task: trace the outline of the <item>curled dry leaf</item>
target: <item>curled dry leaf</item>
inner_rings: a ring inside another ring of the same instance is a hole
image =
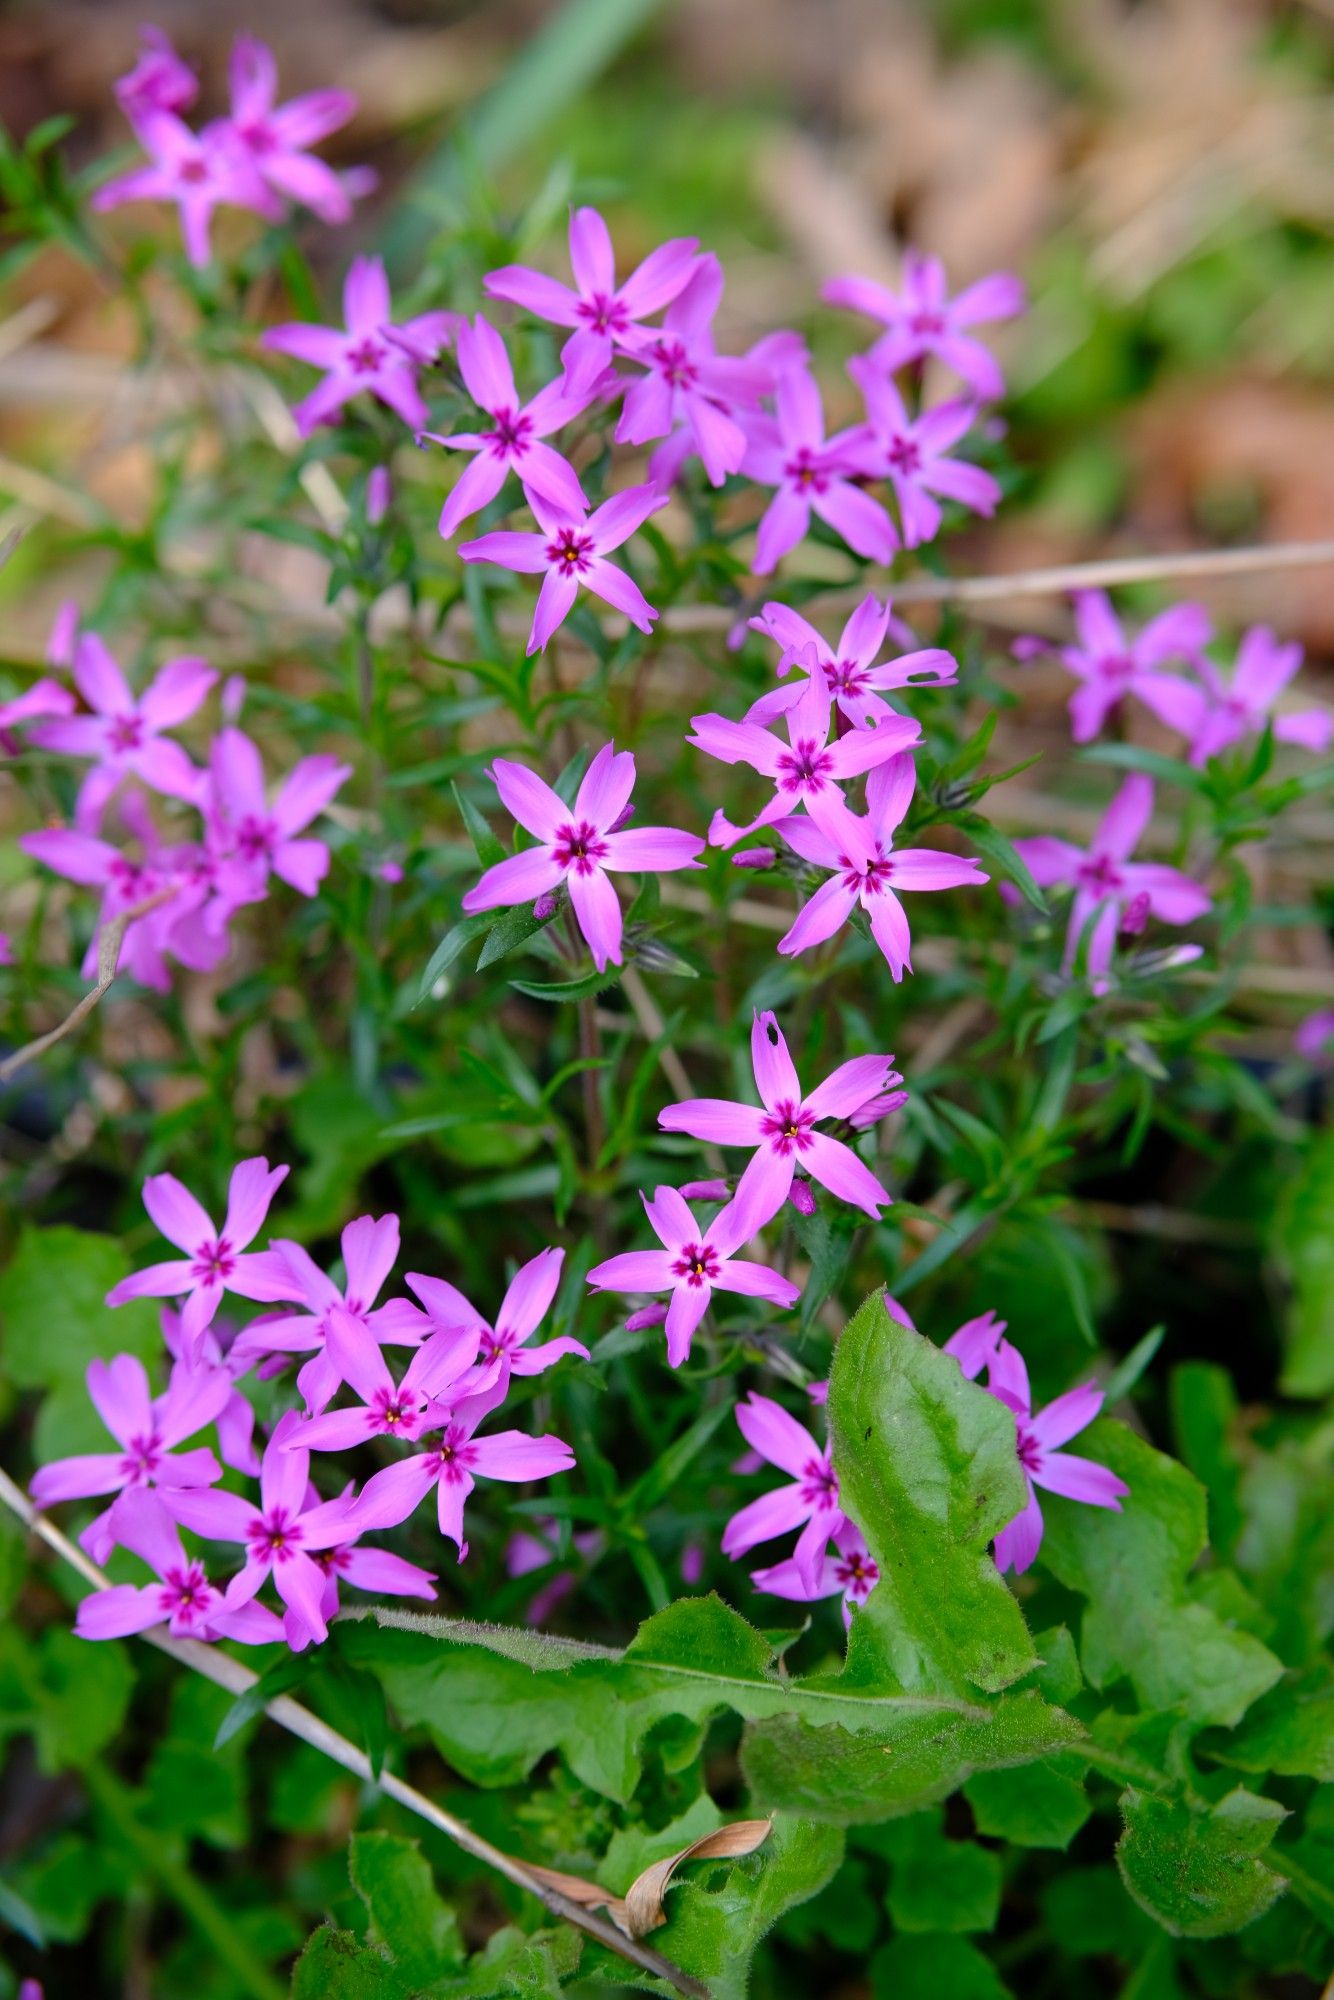
[[[667,1921],[662,1899],[678,1866],[687,1861],[738,1858],[758,1850],[772,1829],[772,1818],[731,1822],[643,1870],[622,1897],[594,1882],[530,1864],[528,1872],[585,1908],[605,1907],[614,1924],[627,1935],[637,1940]]]

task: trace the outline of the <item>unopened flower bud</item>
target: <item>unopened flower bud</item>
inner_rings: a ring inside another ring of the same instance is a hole
[[[72,664],[80,619],[79,606],[75,600],[67,599],[62,602],[57,611],[48,640],[46,656],[49,665],[68,669]]]
[[[533,904],[533,917],[539,921],[547,921],[555,914],[558,906],[558,900],[554,892],[548,891],[540,894]]]
[[[733,867],[755,870],[763,870],[771,868],[775,865],[776,856],[772,848],[765,846],[740,850],[731,857]]]
[[[718,1179],[694,1181],[683,1185],[679,1191],[685,1200],[726,1201],[730,1193],[730,1184],[726,1179]]]
[[[829,1380],[825,1380],[808,1384],[807,1389],[808,1398],[813,1405],[820,1407],[827,1405],[829,1390]]]
[[[235,723],[240,717],[247,694],[247,684],[244,676],[240,674],[231,674],[225,681],[221,690],[220,703],[222,715],[225,722],[229,724]]]
[[[389,505],[391,494],[391,481],[388,467],[378,465],[369,475],[366,492],[366,511],[368,523],[376,526],[383,520]]]
[[[633,801],[628,801],[610,826],[606,830],[608,835],[617,833],[621,830],[630,822],[634,815],[634,806]]]
[[[701,1544],[697,1542],[690,1542],[683,1548],[680,1563],[680,1572],[683,1580],[689,1587],[698,1583],[703,1572],[704,1562],[704,1552]]]
[[[1147,925],[1151,900],[1147,891],[1141,891],[1133,897],[1122,912],[1118,931],[1122,938],[1129,939],[1142,935]]]
[[[653,1303],[638,1310],[625,1320],[624,1325],[627,1331],[636,1332],[661,1325],[667,1317],[667,1305],[660,1303]]]
[[[799,1214],[808,1217],[816,1213],[816,1202],[808,1181],[801,1179],[794,1179],[789,1192],[789,1201]]]
[[[391,859],[383,861],[375,868],[374,872],[379,879],[387,883],[394,884],[400,883],[403,879],[404,871],[400,863]]]

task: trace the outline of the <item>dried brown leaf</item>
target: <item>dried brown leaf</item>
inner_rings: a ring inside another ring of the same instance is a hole
[[[667,1920],[662,1900],[677,1868],[686,1861],[739,1858],[758,1850],[772,1829],[772,1819],[733,1821],[643,1870],[622,1898],[598,1884],[561,1872],[532,1865],[529,1872],[585,1909],[604,1907],[619,1930],[638,1940]]]

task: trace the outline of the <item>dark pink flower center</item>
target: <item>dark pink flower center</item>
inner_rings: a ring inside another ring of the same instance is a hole
[[[683,1279],[687,1285],[696,1288],[712,1283],[718,1276],[721,1266],[721,1260],[711,1244],[692,1243],[683,1245],[671,1267],[674,1275]]]
[[[888,461],[891,470],[905,477],[918,473],[921,469],[922,459],[920,448],[915,440],[905,434],[895,434],[888,440],[886,448]]]
[[[511,1353],[522,1344],[523,1337],[515,1331],[507,1329],[486,1329],[483,1334],[481,1345],[481,1352],[486,1361],[491,1361],[503,1355]]]
[[[371,1405],[372,1421],[383,1431],[390,1434],[412,1424],[418,1412],[412,1408],[410,1399],[405,1397],[401,1391],[382,1388],[376,1391]]]
[[[460,1484],[477,1458],[476,1448],[459,1426],[451,1426],[439,1448],[428,1457],[434,1477],[445,1484]]]
[[[350,1547],[337,1547],[328,1550],[311,1552],[311,1559],[325,1572],[326,1576],[333,1575],[350,1568],[352,1551]]]
[[[554,540],[546,548],[546,559],[553,567],[566,576],[583,573],[588,567],[595,548],[591,536],[572,527],[559,530]]]
[[[137,1486],[148,1483],[154,1475],[161,1461],[163,1450],[161,1437],[154,1432],[145,1437],[134,1437],[128,1443],[120,1463],[120,1471],[129,1484]]]
[[[199,185],[209,180],[211,171],[205,158],[195,156],[182,161],[177,170],[178,180],[187,185]]]
[[[853,695],[863,691],[866,681],[867,669],[859,662],[852,660],[840,660],[828,664],[825,669],[826,675],[831,691],[836,694]]]
[[[780,790],[794,792],[807,789],[819,791],[832,775],[834,760],[832,753],[815,739],[799,739],[790,749],[782,752],[778,760],[779,769],[778,784]]]
[[[258,120],[251,124],[235,128],[251,152],[257,155],[264,155],[280,150],[280,142],[272,127],[262,120]]]
[[[771,1141],[772,1150],[782,1157],[808,1150],[811,1144],[810,1133],[815,1121],[814,1115],[800,1105],[784,1100],[763,1116],[761,1129],[765,1137]]]
[[[277,825],[270,819],[261,820],[253,815],[246,815],[236,828],[236,844],[241,857],[248,862],[269,861],[278,838]]]
[[[820,465],[808,447],[801,447],[792,459],[784,465],[784,476],[803,493],[825,494],[829,485],[829,476],[825,468]]]
[[[299,1518],[290,1514],[286,1508],[275,1508],[266,1515],[254,1519],[250,1524],[248,1534],[251,1561],[281,1563],[289,1560],[299,1551],[304,1535]]]
[[[845,855],[838,856],[838,867],[843,872],[843,886],[863,896],[876,896],[888,887],[892,874],[892,858],[887,856],[883,847],[877,844],[877,856],[865,865]]]
[[[554,859],[563,867],[585,876],[596,872],[610,850],[599,829],[590,822],[582,821],[578,825],[568,823],[558,828],[553,841]]]
[[[483,434],[495,457],[519,459],[526,455],[533,432],[532,419],[520,412],[509,410],[493,411],[494,429]]]
[[[1093,854],[1078,865],[1077,876],[1080,885],[1099,896],[1114,894],[1122,887],[1123,879],[1120,866],[1111,856],[1104,854]]]
[[[188,1622],[206,1611],[215,1594],[200,1563],[194,1562],[184,1570],[177,1568],[166,1571],[160,1601],[162,1610],[179,1621]]]
[[[918,336],[929,336],[938,335],[945,330],[945,320],[940,312],[928,309],[920,309],[909,318],[909,329]]]
[[[355,374],[371,374],[377,372],[384,364],[388,357],[386,347],[368,335],[347,349],[345,357],[347,365]]]
[[[839,1492],[837,1476],[827,1453],[809,1460],[802,1468],[799,1480],[803,1502],[816,1511],[835,1508],[838,1504]]]
[[[651,357],[654,364],[670,387],[677,389],[685,389],[693,386],[698,380],[698,369],[683,343],[678,340],[659,340],[654,346]]]
[[[879,1568],[870,1556],[860,1551],[854,1551],[851,1555],[835,1558],[835,1576],[846,1594],[860,1602],[864,1601],[879,1579]]]
[[[126,905],[142,900],[159,886],[157,876],[146,867],[122,856],[117,856],[108,866],[108,887],[113,896]]]
[[[623,333],[630,325],[630,317],[618,295],[597,292],[586,298],[581,298],[576,308],[577,316],[597,333]]]
[[[229,1241],[224,1238],[213,1241],[205,1241],[198,1246],[192,1259],[191,1276],[195,1283],[207,1286],[224,1284],[235,1268],[236,1254]]]
[[[114,752],[123,753],[139,748],[143,738],[143,723],[141,717],[132,713],[127,715],[114,717],[109,723],[107,732],[109,746]]]
[[[1040,1468],[1042,1460],[1042,1451],[1038,1440],[1020,1418],[1016,1418],[1017,1449],[1020,1462],[1030,1474],[1037,1472]]]
[[[1097,671],[1102,678],[1123,685],[1129,682],[1135,671],[1135,661],[1129,656],[1123,653],[1101,656],[1097,662]]]

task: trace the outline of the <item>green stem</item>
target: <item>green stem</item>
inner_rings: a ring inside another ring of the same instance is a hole
[[[104,1763],[92,1759],[80,1773],[91,1799],[111,1823],[122,1842],[132,1850],[145,1871],[178,1906],[220,1962],[228,1968],[252,2000],[285,2000],[286,1987],[248,1947],[231,1917],[216,1902],[196,1875],[171,1852],[164,1841],[135,1817],[132,1792]]]

